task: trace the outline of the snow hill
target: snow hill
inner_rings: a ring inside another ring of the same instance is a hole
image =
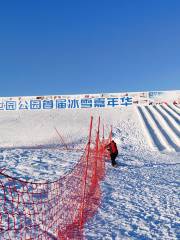
[[[53,180],[66,173],[71,169],[80,157],[81,152],[72,149],[82,149],[87,140],[90,117],[92,115],[96,123],[99,115],[105,126],[105,135],[109,132],[111,124],[113,127],[113,137],[118,144],[119,154],[117,160],[119,165],[116,169],[111,166],[110,162],[106,162],[106,177],[102,184],[103,196],[101,206],[98,212],[92,220],[86,224],[85,235],[86,239],[91,240],[97,239],[108,240],[140,239],[144,240],[157,239],[180,239],[180,224],[179,211],[180,207],[178,194],[180,189],[180,137],[180,106],[171,104],[144,105],[124,107],[120,108],[102,109],[98,108],[89,110],[85,109],[54,110],[38,111],[15,111],[11,112],[5,111],[0,113],[0,168],[6,168],[6,173],[12,176],[36,181],[41,180]],[[72,147],[70,151],[60,149],[63,144],[62,140],[57,133],[56,128],[66,144]]]

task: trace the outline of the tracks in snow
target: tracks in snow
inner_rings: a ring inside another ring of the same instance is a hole
[[[151,147],[156,148],[161,151],[166,150],[171,151],[175,151],[179,152],[180,150],[180,110],[179,106],[162,104],[164,105],[146,106],[139,106],[137,107],[137,111],[143,125],[148,141],[151,146]]]

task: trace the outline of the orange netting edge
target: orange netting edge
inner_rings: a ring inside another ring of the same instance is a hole
[[[83,231],[84,224],[96,213],[100,203],[101,197],[100,182],[103,178],[105,174],[105,167],[104,158],[106,154],[105,147],[112,137],[112,128],[108,139],[104,139],[104,128],[102,138],[100,141],[100,117],[99,119],[94,141],[92,136],[93,122],[93,117],[91,117],[89,132],[89,140],[79,161],[73,170],[67,175],[53,182],[39,183],[24,181],[7,175],[0,171],[0,205],[1,209],[0,216],[0,238],[4,240],[10,240],[14,239],[23,240],[34,240],[59,239],[66,240],[70,239],[79,240],[84,238]]]

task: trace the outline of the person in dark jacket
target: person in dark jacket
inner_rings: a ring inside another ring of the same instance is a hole
[[[116,166],[117,164],[115,160],[118,155],[118,151],[117,146],[114,140],[112,140],[107,146],[106,144],[106,148],[110,153],[111,160],[112,166]]]

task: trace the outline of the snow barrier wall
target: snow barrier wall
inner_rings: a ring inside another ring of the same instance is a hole
[[[165,91],[135,92],[113,93],[86,94],[76,95],[61,95],[39,96],[31,96],[9,97],[0,97],[0,111],[16,111],[21,110],[19,111],[26,110],[24,111],[30,110],[34,111],[35,110],[68,109],[86,109],[99,108],[103,108],[107,107],[108,108],[121,107],[125,106],[126,107],[132,105],[147,104],[145,105],[160,103],[173,103],[180,104],[180,90],[174,90],[172,91]]]
[[[103,132],[101,140],[100,137],[100,117],[98,121],[98,127],[93,135],[93,118],[91,117],[89,132],[89,140],[79,161],[73,170],[67,175],[54,182],[37,183],[20,180],[7,175],[1,169],[0,176],[0,205],[1,209],[0,218],[0,239],[8,240],[15,239],[23,240],[27,239],[31,240],[62,239],[84,239],[83,228],[85,223],[95,214],[100,203],[101,196],[100,183],[104,176],[105,170],[104,158],[107,153],[105,151],[105,145],[111,140],[112,130],[106,140]]]

